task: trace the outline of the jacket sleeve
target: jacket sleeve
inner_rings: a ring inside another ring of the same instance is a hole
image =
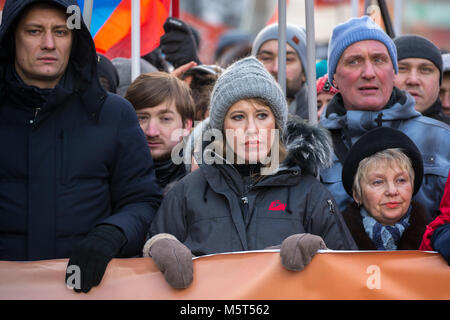
[[[450,223],[450,178],[447,178],[446,182],[443,196],[440,203],[440,213],[426,228],[419,250],[430,251],[434,250],[431,243],[431,239],[436,229],[445,224]]]
[[[161,201],[161,191],[156,179],[153,161],[144,135],[139,125],[136,114],[129,103],[125,102],[116,137],[116,149],[111,167],[110,182],[110,189],[112,209],[112,215],[100,223],[113,224],[123,231],[127,239],[127,243],[122,249],[120,256],[129,257],[140,254],[147,235],[148,229]]]
[[[169,192],[165,195],[161,205],[151,225],[149,233],[150,237],[160,233],[168,233],[174,235],[180,242],[184,242],[187,237],[186,209],[184,193],[185,186],[182,180],[181,180],[172,187]]]
[[[330,192],[322,184],[316,184],[311,188],[308,199],[307,218],[305,221],[305,230],[309,233],[321,236],[329,249],[338,250],[358,250],[355,242],[349,231],[334,199]]]

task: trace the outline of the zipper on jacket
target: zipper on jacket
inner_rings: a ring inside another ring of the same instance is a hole
[[[329,206],[329,209],[331,213],[335,213],[335,210],[332,200],[328,199],[327,202]]]
[[[241,200],[242,206],[241,204],[242,209],[243,219],[245,223],[245,225],[247,225],[247,221],[249,213],[249,202],[248,197],[244,196],[240,198],[242,199]]]
[[[34,124],[36,120],[38,114],[41,109],[42,108],[35,108],[34,115],[34,116],[33,120],[30,120],[30,124]]]

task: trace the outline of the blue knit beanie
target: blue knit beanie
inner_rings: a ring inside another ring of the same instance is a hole
[[[397,49],[392,39],[382,30],[380,26],[373,21],[369,16],[364,16],[359,18],[352,18],[345,22],[336,26],[333,30],[331,38],[329,42],[328,57],[328,74],[330,83],[333,84],[334,76],[339,59],[347,47],[357,42],[367,40],[376,40],[382,42],[386,47],[389,53],[396,74],[398,73],[397,54]]]
[[[306,62],[307,64],[306,56],[306,32],[304,28],[296,25],[291,24],[287,24],[286,29],[286,39],[287,43],[295,49],[300,59],[306,77]],[[276,23],[267,26],[260,31],[255,38],[253,43],[252,50],[252,55],[255,56],[257,55],[260,48],[264,43],[270,40],[278,40],[278,24]]]

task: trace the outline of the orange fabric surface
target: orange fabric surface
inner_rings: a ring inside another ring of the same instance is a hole
[[[309,265],[301,272],[288,271],[281,265],[279,252],[256,252],[207,256],[194,260],[194,280],[189,288],[181,290],[171,288],[150,258],[113,259],[107,269],[101,284],[93,289],[87,294],[78,294],[67,288],[64,282],[67,260],[53,260],[29,262],[0,262],[0,299],[181,299],[210,300],[260,299],[267,300],[282,299],[286,300],[297,299],[450,299],[450,268],[440,254],[418,251],[397,251],[393,252],[351,252],[345,253],[327,252],[317,254]]]

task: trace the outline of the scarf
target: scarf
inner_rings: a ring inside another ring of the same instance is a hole
[[[410,215],[412,207],[410,206],[406,215],[399,220],[394,226],[386,226],[378,222],[378,221],[368,214],[366,210],[362,206],[361,209],[362,223],[367,234],[374,244],[377,250],[397,250],[397,245],[404,231],[409,227],[409,223]]]
[[[184,164],[177,165],[173,163],[174,162],[170,159],[163,161],[154,161],[156,177],[161,188],[163,189],[170,183],[178,180],[185,176],[186,172]]]

